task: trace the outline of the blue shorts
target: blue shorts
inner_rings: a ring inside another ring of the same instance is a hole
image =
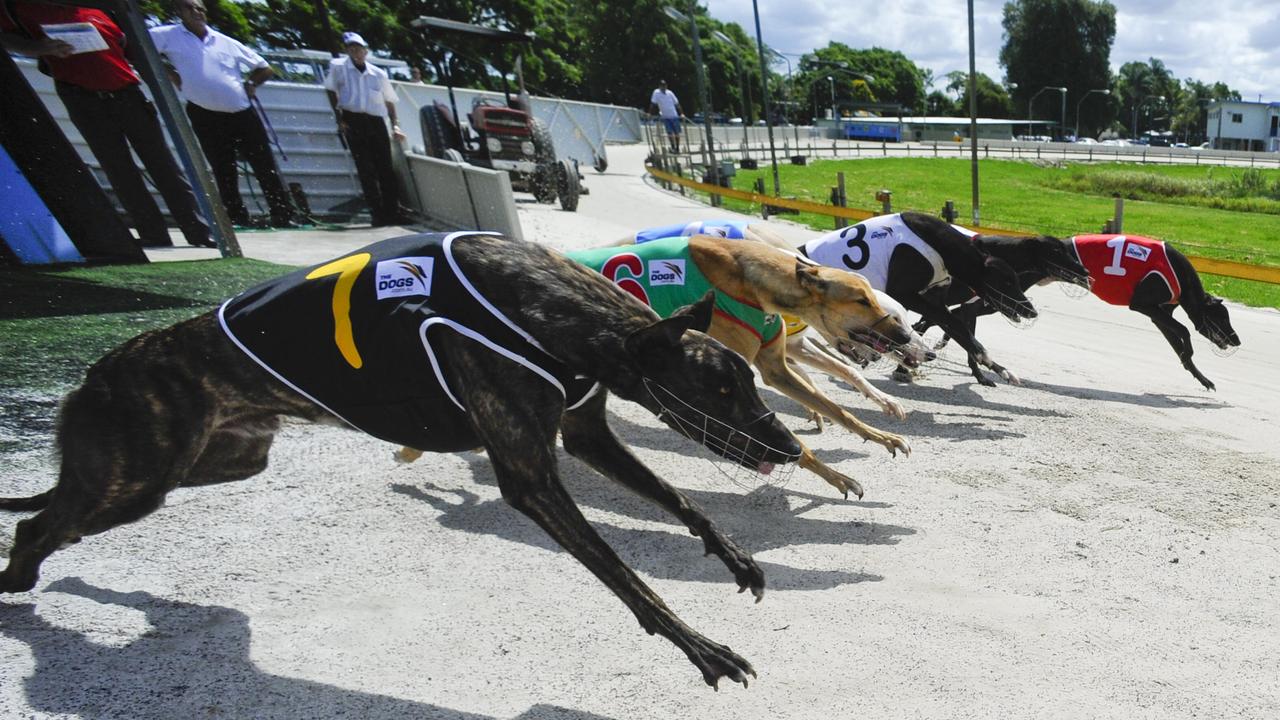
[[[668,135],[676,135],[680,134],[680,129],[681,127],[679,118],[667,118],[663,117],[662,121]]]

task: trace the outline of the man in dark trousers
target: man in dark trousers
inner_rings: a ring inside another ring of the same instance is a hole
[[[151,36],[158,50],[170,62],[170,76],[187,100],[187,114],[209,162],[229,217],[236,225],[250,225],[251,219],[240,194],[236,161],[238,152],[250,164],[269,206],[272,227],[283,228],[295,227],[292,206],[279,174],[262,120],[251,102],[257,87],[272,77],[273,71],[262,57],[241,43],[209,27],[202,0],[177,0],[180,23],[151,29]]]
[[[343,39],[347,57],[333,60],[324,83],[341,132],[346,139],[354,160],[366,202],[369,206],[374,226],[401,225],[411,221],[400,212],[398,183],[393,166],[386,122],[389,117],[396,141],[403,141],[405,136],[397,124],[395,106],[398,100],[385,71],[367,61],[368,47],[362,36],[354,32],[344,32]]]
[[[39,58],[54,80],[56,91],[72,120],[97,159],[145,247],[172,246],[166,223],[129,150],[137,153],[189,245],[215,248],[205,218],[199,213],[193,189],[167,147],[156,110],[141,91],[139,78],[125,56],[126,35],[108,15],[97,9],[19,0],[0,1],[0,46],[11,52]],[[86,22],[98,31],[90,44],[100,48],[79,53],[70,43],[46,35],[44,26]]]

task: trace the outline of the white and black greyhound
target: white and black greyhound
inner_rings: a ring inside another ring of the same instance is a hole
[[[1012,320],[1033,319],[1038,313],[1021,288],[1016,273],[1008,263],[985,252],[962,231],[940,219],[923,213],[906,212],[876,217],[807,242],[799,248],[801,253],[822,264],[854,271],[866,277],[873,287],[883,290],[909,310],[918,313],[932,324],[940,326],[967,351],[969,366],[975,378],[983,385],[995,385],[980,368],[985,365],[1007,381],[1017,384],[1019,380],[1014,374],[991,359],[985,348],[976,339],[967,325],[951,313],[947,304],[949,288],[957,285],[966,288]]]

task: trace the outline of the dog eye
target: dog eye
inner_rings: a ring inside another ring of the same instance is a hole
[[[723,395],[727,395],[731,394],[732,390],[729,386],[723,386],[719,388],[719,392]]]
[[[868,307],[872,306],[870,302],[867,298],[860,298],[857,302],[861,305]]]

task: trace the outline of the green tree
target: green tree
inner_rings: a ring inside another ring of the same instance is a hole
[[[1067,103],[1078,102],[1089,90],[1110,88],[1109,57],[1116,30],[1116,7],[1105,0],[1014,0],[1004,5],[1003,20],[1005,43],[1000,52],[1000,64],[1006,69],[1006,81],[1015,89],[1012,99],[1020,113],[1036,93],[1046,86],[1068,87]],[[1111,104],[1092,99],[1081,107],[1081,131],[1110,125],[1115,111]],[[1041,117],[1052,116],[1042,111]],[[1036,102],[1045,101],[1042,95]]]
[[[977,116],[987,118],[1010,118],[1014,116],[1012,102],[1006,88],[1002,86],[983,73],[978,73],[976,80],[977,102]],[[955,104],[957,115],[968,116],[969,112],[968,73],[959,73],[959,96]]]
[[[792,98],[811,110],[830,106],[830,88],[826,79],[829,75],[835,82],[837,105],[854,101],[854,81],[861,80],[866,84],[869,92],[881,102],[902,104],[905,114],[923,109],[925,94],[925,72],[901,53],[880,48],[854,49],[837,41],[831,43],[801,58],[795,78],[795,85],[800,96]]]
[[[941,91],[936,90],[929,93],[926,98],[925,107],[925,114],[929,116],[959,116],[962,114],[957,110],[956,102]]]

